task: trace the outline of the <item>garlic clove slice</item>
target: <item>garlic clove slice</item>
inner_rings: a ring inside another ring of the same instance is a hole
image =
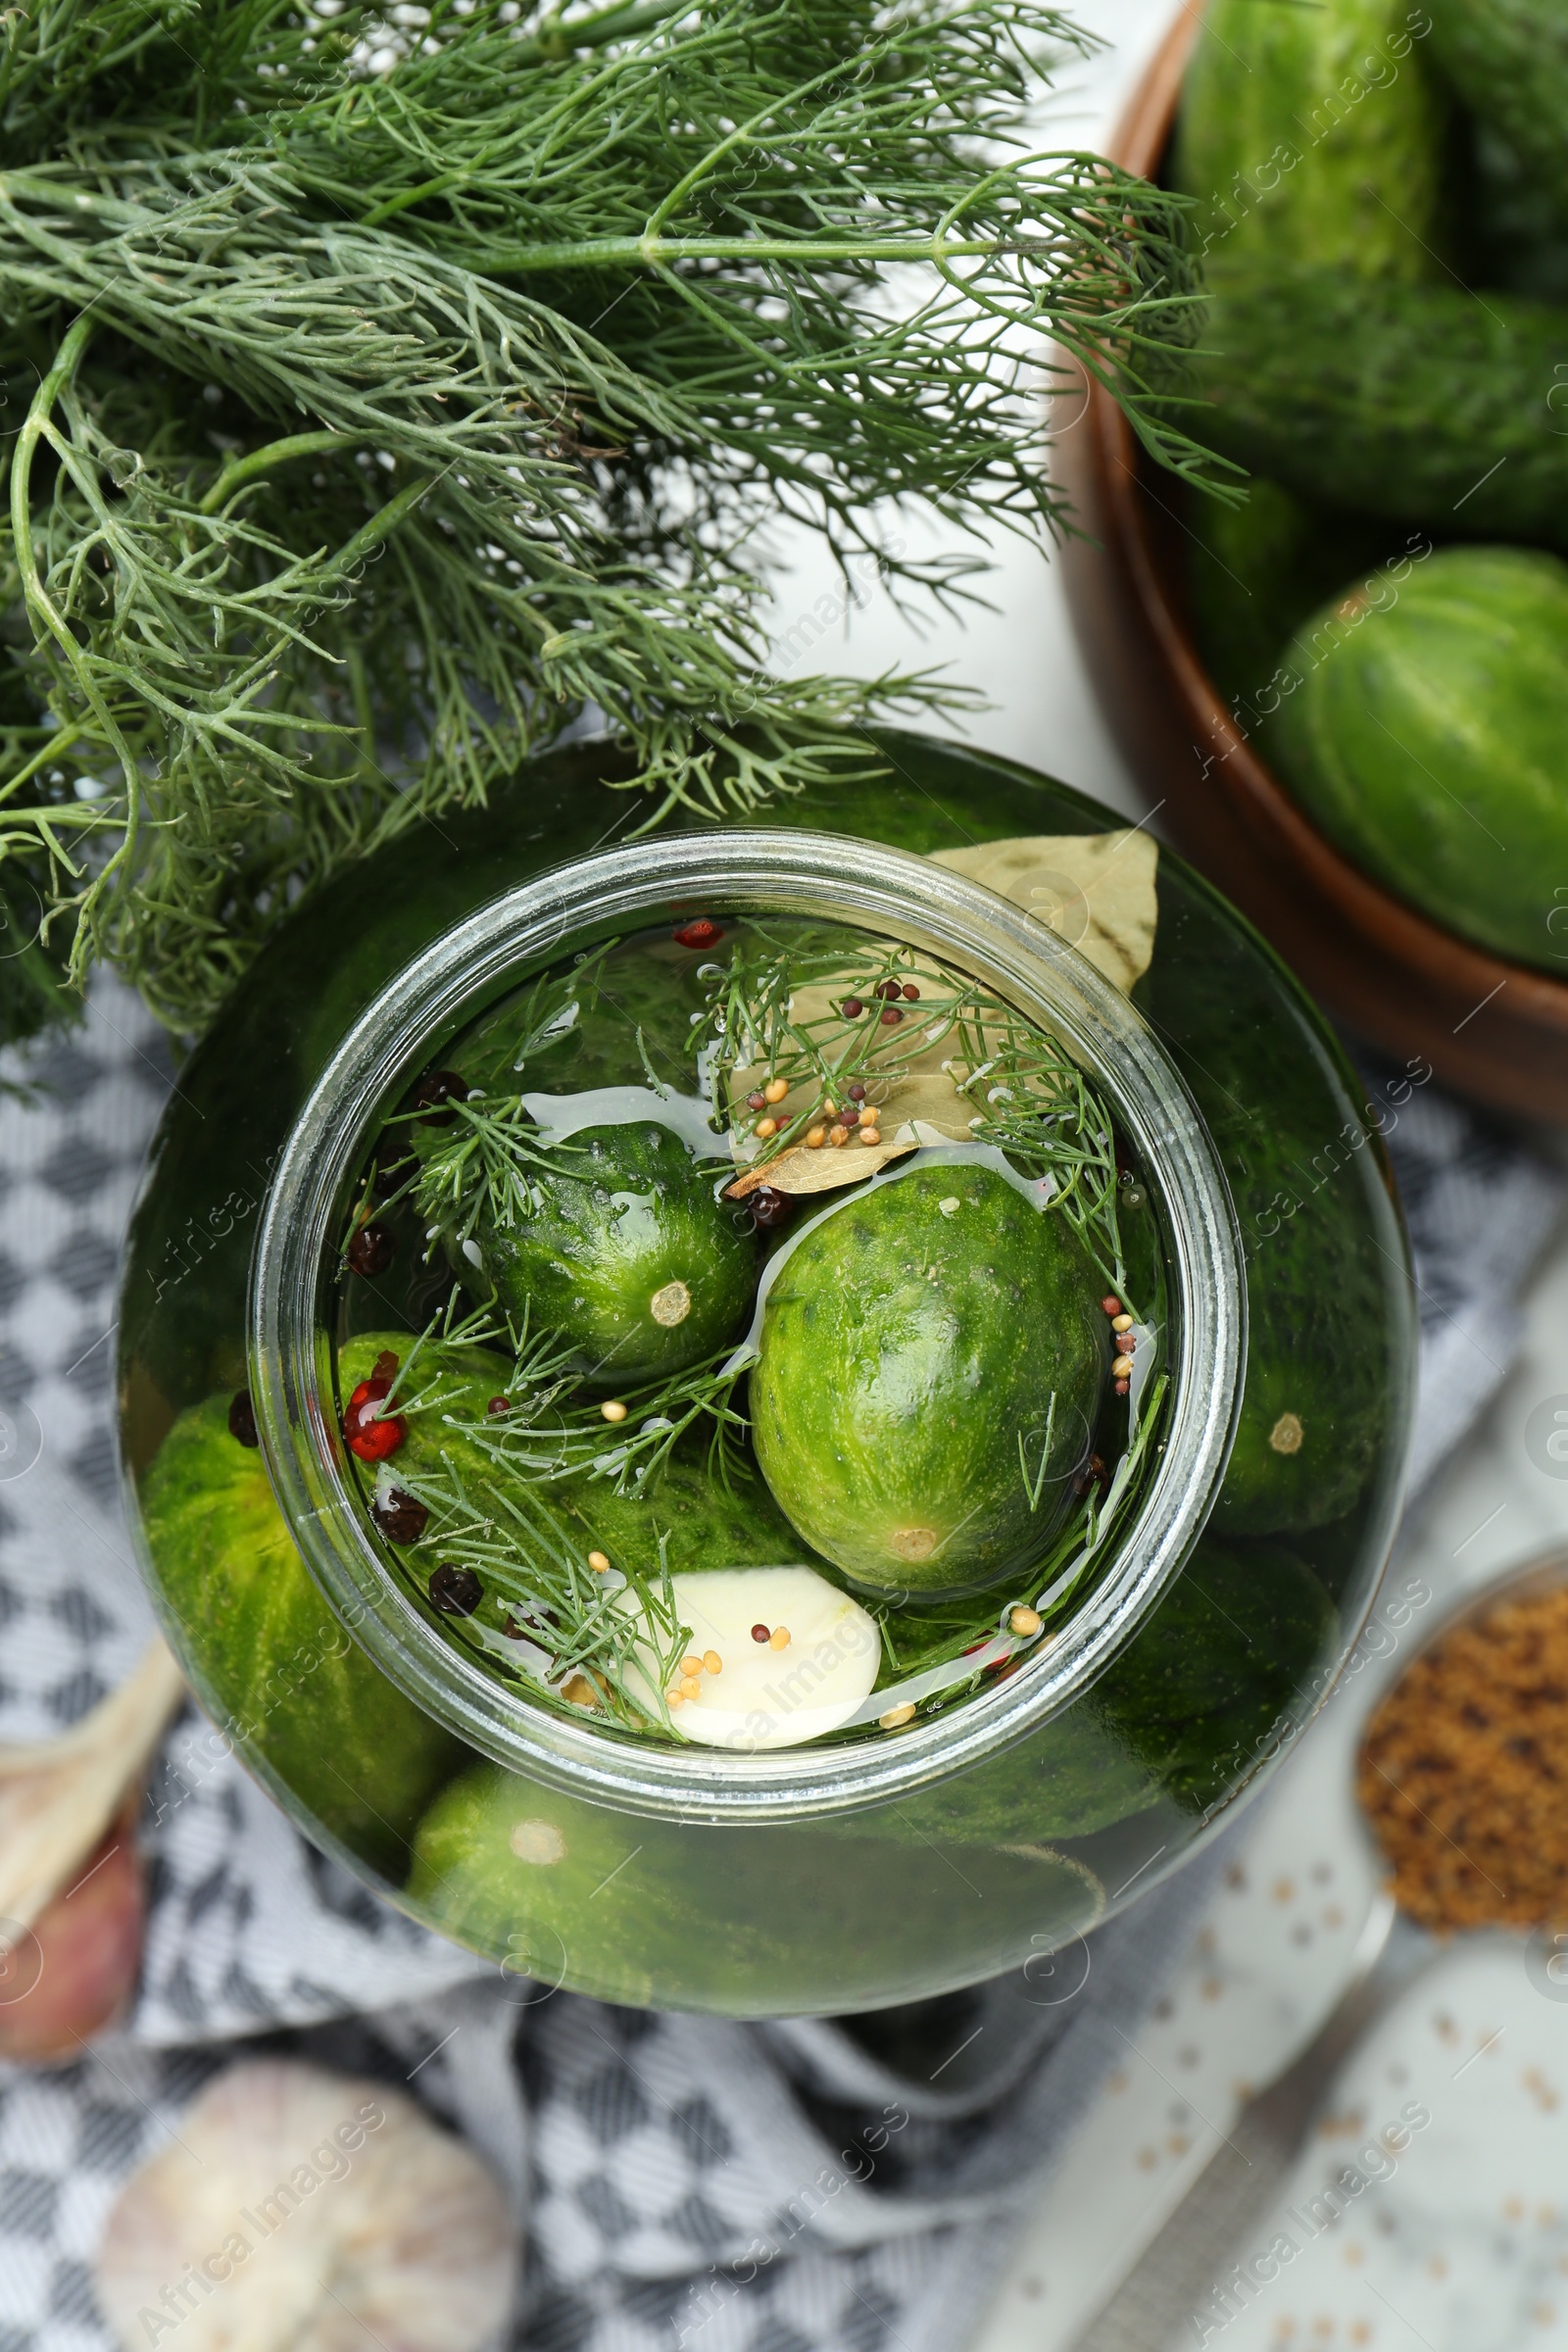
[[[746,1752],[793,1746],[837,1729],[852,1716],[875,1685],[882,1647],[876,1623],[858,1603],[806,1566],[775,1566],[680,1573],[670,1578],[678,1616],[691,1633],[684,1651],[702,1661],[710,1652],[719,1662],[716,1674],[706,1662],[694,1676],[674,1675],[670,1717],[681,1735],[696,1743]],[[638,1645],[627,1678],[644,1703],[657,1708],[658,1659],[647,1644]],[[628,1589],[616,1604],[636,1614],[637,1598]]]
[[[163,1641],[155,1639],[131,1676],[59,1739],[0,1748],[0,1919],[29,1928],[72,1883],[99,1846],[140,1781],[167,1722],[186,1695],[179,1668]]]
[[[98,2256],[99,2299],[125,2352],[140,2352],[177,2330],[178,2352],[358,2352],[376,2342],[397,2352],[476,2352],[500,2339],[515,2299],[516,2238],[501,2187],[477,2156],[401,2093],[375,2082],[338,2077],[294,2061],[265,2060],[237,2064],[206,2089],[177,2124],[178,2136],[133,2174],[111,2212]]]

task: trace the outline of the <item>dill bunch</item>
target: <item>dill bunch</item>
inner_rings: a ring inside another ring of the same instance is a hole
[[[1047,336],[1116,391],[1151,448],[1182,471],[1204,467],[1168,400],[1194,316],[1175,202],[1091,157],[1026,153],[1022,113],[1042,70],[1083,39],[1033,0],[905,0],[891,11],[828,0],[520,11],[514,0],[439,0],[430,10],[260,0],[44,0],[0,19],[0,390],[10,411],[0,593],[12,671],[0,696],[0,909],[41,908],[47,947],[0,1006],[14,1033],[48,1015],[98,957],[117,963],[172,1026],[198,1031],[298,894],[412,823],[484,799],[564,727],[596,715],[630,752],[648,824],[680,804],[715,818],[875,763],[858,728],[962,699],[928,673],[855,680],[770,678],[761,615],[768,520],[785,513],[822,532],[841,564],[871,557],[894,592],[962,600],[997,526],[1047,533],[1063,521],[1044,470],[1035,382]],[[892,552],[878,519],[910,499],[936,510],[956,545],[930,563]]]

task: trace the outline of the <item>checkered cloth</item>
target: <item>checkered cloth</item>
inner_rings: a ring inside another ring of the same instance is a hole
[[[1213,1852],[1097,1934],[1082,1989],[1054,2005],[1018,1977],[884,2019],[873,2034],[819,2021],[752,2026],[633,2012],[511,1982],[391,1911],[309,1845],[232,1760],[214,1761],[193,1712],[172,1729],[151,1779],[144,1828],[153,1897],[143,1981],[130,2022],[76,2065],[41,2072],[0,2069],[0,2352],[108,2352],[91,2278],[99,2230],[120,2186],[241,2040],[404,2085],[466,2134],[508,2183],[529,2249],[518,2342],[545,2352],[952,2352],[984,2303],[1019,2196],[1033,2192],[1181,1953],[1210,1886]],[[43,1737],[74,1720],[130,1669],[152,1628],[121,1517],[114,1459],[111,1382],[117,1264],[139,1165],[172,1075],[166,1044],[130,996],[101,980],[82,1032],[7,1068],[34,1092],[0,1100],[0,1739]],[[1403,1104],[1390,1135],[1415,1234],[1423,1309],[1421,1474],[1446,1452],[1501,1378],[1516,1337],[1512,1300],[1560,1202],[1561,1179],[1428,1086]]]

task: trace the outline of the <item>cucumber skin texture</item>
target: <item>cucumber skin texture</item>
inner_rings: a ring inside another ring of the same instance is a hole
[[[1036,1210],[995,1171],[964,1163],[924,1169],[849,1201],[800,1244],[769,1292],[750,1393],[755,1448],[774,1497],[806,1539],[860,1585],[931,1594],[983,1588],[1037,1557],[1071,1501],[1070,1479],[1097,1420],[1111,1355],[1098,1274],[1061,1215]],[[1052,1390],[1058,1397],[1049,1469],[1054,1481],[1031,1511],[1020,1466],[1018,1437],[1042,1432]],[[915,1528],[938,1538],[930,1551],[895,1548],[895,1537]],[[953,1197],[962,1205],[950,1216],[938,1204]]]
[[[1210,674],[1228,701],[1240,705],[1243,723],[1250,723],[1251,703],[1275,687],[1283,649],[1304,619],[1356,570],[1372,568],[1391,552],[1388,526],[1307,502],[1266,477],[1253,477],[1245,500],[1234,505],[1203,497],[1190,502],[1187,520],[1195,541],[1186,557],[1194,629]]]
[[[449,1262],[467,1288],[485,1291],[486,1276],[514,1315],[527,1311],[532,1332],[561,1331],[574,1342],[583,1378],[612,1391],[681,1371],[717,1350],[741,1326],[757,1279],[757,1246],[750,1234],[737,1229],[734,1210],[713,1198],[719,1170],[697,1162],[673,1130],[641,1124],[582,1131],[562,1148],[592,1157],[592,1175],[540,1179],[544,1201],[534,1216],[505,1231],[481,1219],[475,1235],[485,1259],[481,1276],[455,1246],[448,1248]],[[680,1322],[665,1327],[652,1316],[650,1300],[675,1281],[686,1285],[692,1304]]]
[[[1446,98],[1424,71],[1410,20],[1426,20],[1399,0],[1334,0],[1312,7],[1260,5],[1258,0],[1209,0],[1197,46],[1185,76],[1172,164],[1172,185],[1197,200],[1200,245],[1210,265],[1268,269],[1298,262],[1408,283],[1429,281],[1441,270],[1443,168],[1449,124]]]
[[[1318,1578],[1286,1547],[1264,1543],[1233,1548],[1205,1538],[1147,1623],[1096,1688],[1091,1701],[1102,1724],[1167,1794],[1188,1811],[1203,1812],[1231,1795],[1283,1718],[1295,1720],[1339,1646],[1339,1616]]]
[[[140,1511],[166,1601],[184,1623],[200,1630],[199,1669],[205,1696],[218,1721],[332,1833],[395,1886],[407,1867],[407,1843],[428,1799],[467,1752],[383,1678],[328,1610],[298,1554],[277,1508],[259,1449],[242,1447],[226,1428],[230,1397],[221,1394],[180,1415],[140,1486]]]
[[[1568,20],[1560,5],[1535,0],[1428,0],[1435,56],[1470,109],[1500,136],[1520,162],[1524,177],[1550,202],[1560,220],[1568,220]]]
[[[1104,1897],[1089,1870],[1045,1848],[1019,1852],[968,1844],[955,1863],[932,1838],[892,1840],[885,1811],[864,1816],[867,1837],[849,1842],[839,1822],[751,1829],[709,1827],[696,1849],[684,1825],[618,1814],[486,1764],[463,1775],[437,1799],[417,1833],[410,1902],[442,1920],[445,1933],[502,1960],[507,1972],[618,2002],[759,2018],[834,2007],[872,1984],[878,2001],[919,1998],[941,1971],[953,1982],[948,1936],[955,1870],[961,1866],[975,1941],[964,1980],[1017,1965],[1024,1919],[1047,1945],[1093,1924]]]
[[[1286,663],[1302,681],[1266,725],[1264,743],[1295,797],[1353,862],[1445,927],[1495,954],[1561,975],[1568,961],[1568,566],[1550,555],[1510,548],[1442,550],[1410,572],[1394,604],[1370,610],[1348,634],[1334,638],[1337,603],[1308,622],[1287,651]]]
[[[1368,284],[1332,270],[1282,268],[1266,279],[1226,272],[1213,281],[1195,368],[1200,391],[1213,405],[1201,412],[1203,436],[1218,452],[1298,494],[1404,522],[1440,519],[1445,538],[1503,539],[1568,550],[1568,421],[1547,400],[1568,365],[1568,310],[1491,292],[1483,298],[1456,288]]]

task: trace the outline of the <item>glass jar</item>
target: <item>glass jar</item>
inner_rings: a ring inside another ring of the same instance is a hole
[[[1368,1608],[1391,1532],[1409,1410],[1413,1322],[1402,1239],[1380,1149],[1338,1049],[1269,953],[1199,879],[1162,854],[1153,959],[1128,999],[1033,916],[918,854],[963,842],[1108,831],[1106,813],[1042,777],[909,737],[888,737],[889,777],[755,813],[744,829],[678,828],[597,849],[629,813],[604,751],[585,746],[533,764],[503,804],[388,847],[294,913],[180,1074],[133,1226],[120,1332],[122,1449],[143,1560],[171,1639],[214,1723],[317,1841],[423,1921],[524,1977],[630,2003],[754,2016],[873,2008],[976,1982],[1054,1950],[1163,1877],[1275,1762],[1326,1692]],[[960,1704],[882,1738],[753,1754],[617,1739],[606,1725],[568,1721],[472,1665],[414,1604],[365,1512],[344,1444],[334,1362],[345,1312],[336,1255],[354,1177],[381,1119],[466,1024],[528,973],[626,930],[721,910],[833,917],[941,956],[1064,1041],[1133,1146],[1122,1209],[1163,1267],[1168,1412],[1092,1589],[1054,1642]]]

